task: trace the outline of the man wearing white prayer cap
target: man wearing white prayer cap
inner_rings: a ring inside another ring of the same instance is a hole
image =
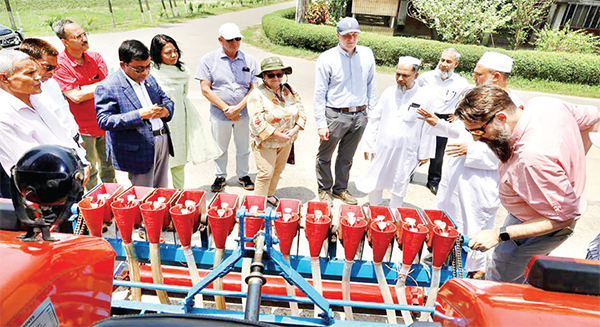
[[[402,207],[410,177],[418,166],[424,164],[435,155],[435,136],[430,135],[430,126],[418,118],[417,109],[430,107],[430,96],[428,88],[421,87],[415,82],[422,62],[418,58],[400,56],[396,71],[396,84],[389,87],[382,93],[379,103],[369,113],[369,119],[360,145],[366,157],[371,159],[371,164],[367,172],[356,181],[356,186],[359,191],[369,194],[369,204],[374,205],[382,205],[383,190],[387,189],[391,193],[390,208]]]
[[[507,83],[509,76],[512,71],[513,59],[507,55],[496,52],[486,52],[479,60],[474,70],[473,78],[477,87],[486,84],[494,84],[504,89],[518,108],[523,106],[524,102],[507,87]]]

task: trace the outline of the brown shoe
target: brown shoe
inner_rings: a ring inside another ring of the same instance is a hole
[[[319,194],[319,200],[320,202],[324,202],[330,204],[332,204],[333,200],[330,192],[326,191],[320,191]]]
[[[348,190],[345,190],[338,194],[334,193],[332,193],[334,198],[336,198],[340,199],[347,204],[352,205],[357,205],[358,203],[357,199],[352,195],[350,194]]]

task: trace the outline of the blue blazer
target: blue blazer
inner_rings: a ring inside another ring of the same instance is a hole
[[[135,174],[144,174],[150,171],[154,163],[154,137],[152,133],[150,121],[142,119],[137,110],[142,106],[131,85],[127,80],[124,72],[120,69],[105,79],[97,86],[94,96],[98,123],[101,128],[106,131],[106,152],[112,159],[113,165],[116,169]],[[144,82],[152,102],[166,107],[171,114],[163,119],[169,141],[169,153],[173,157],[173,148],[167,123],[172,118],[174,110],[174,104],[161,89],[152,75],[148,75]]]

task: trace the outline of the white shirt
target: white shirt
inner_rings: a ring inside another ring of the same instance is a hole
[[[46,107],[56,116],[60,123],[69,133],[70,137],[75,137],[79,132],[79,128],[70,110],[69,103],[65,98],[56,80],[51,78],[46,81],[41,83],[42,94],[31,95],[31,99],[44,98],[46,95],[52,99],[53,103],[45,103]]]
[[[75,142],[60,123],[58,119],[46,106],[47,103],[52,103],[52,99],[42,93],[39,97],[30,98],[33,108],[30,107],[14,96],[0,89],[0,124],[0,162],[4,170],[10,175],[10,169],[15,165],[22,155],[32,148],[41,145],[58,145],[68,147],[76,150],[77,154],[84,164],[90,164],[85,158],[86,154],[85,150]]]
[[[378,92],[375,77],[375,60],[371,49],[364,46],[356,46],[355,51],[351,57],[339,45],[326,51],[319,56],[315,68],[315,79],[313,107],[317,128],[324,128],[328,127],[325,115],[326,107],[341,108],[366,105],[371,109],[377,104]]]
[[[150,98],[147,90],[143,82],[139,83],[136,82],[132,79],[126,74],[125,75],[128,81],[131,85],[142,106],[142,108],[152,106],[153,104]],[[159,118],[151,118],[149,120],[151,124],[153,131],[157,131],[163,128],[163,121]]]
[[[430,88],[432,97],[431,102],[431,107],[427,109],[437,114],[454,114],[458,102],[464,92],[471,87],[467,80],[463,77],[455,73],[453,73],[448,79],[443,80],[437,75],[435,70],[431,70],[420,75],[417,80],[420,86]]]

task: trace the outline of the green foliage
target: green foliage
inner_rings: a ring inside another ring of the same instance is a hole
[[[539,25],[547,15],[550,7],[554,2],[554,0],[512,0],[512,2],[514,9],[511,22],[509,26],[511,38],[511,44],[514,49],[525,43],[528,37],[532,32],[536,32]]]
[[[345,17],[346,9],[348,2],[348,0],[329,0],[328,3],[328,7],[332,20],[332,21],[337,22],[343,18]]]
[[[314,24],[327,24],[332,22],[332,18],[329,11],[329,6],[327,0],[318,0],[312,2],[308,4],[306,11],[305,18],[307,23]]]
[[[359,43],[371,48],[379,65],[394,66],[400,56],[412,56],[420,59],[431,68],[436,65],[443,50],[449,47],[454,47],[462,54],[460,64],[457,70],[461,71],[472,72],[479,58],[487,51],[496,51],[505,53],[514,59],[513,75],[533,79],[541,79],[571,83],[594,85],[600,84],[600,57],[596,55],[548,52],[525,50],[510,51],[474,45],[452,44],[436,41],[415,38],[393,37],[364,32],[360,36]],[[296,24],[289,17],[293,17],[294,7],[263,16],[262,25],[265,34],[270,41],[279,45],[285,45],[322,52],[338,44],[335,34],[335,28],[330,26],[307,24]]]
[[[597,53],[600,46],[600,37],[589,34],[582,30],[572,30],[569,23],[561,29],[553,29],[546,27],[537,33],[536,50],[545,51],[555,51],[572,52],[592,54],[593,53]]]
[[[473,44],[481,42],[483,36],[493,33],[507,24],[512,19],[512,5],[504,0],[412,0],[413,11],[411,13],[412,16],[435,30],[442,39],[451,42]]]

